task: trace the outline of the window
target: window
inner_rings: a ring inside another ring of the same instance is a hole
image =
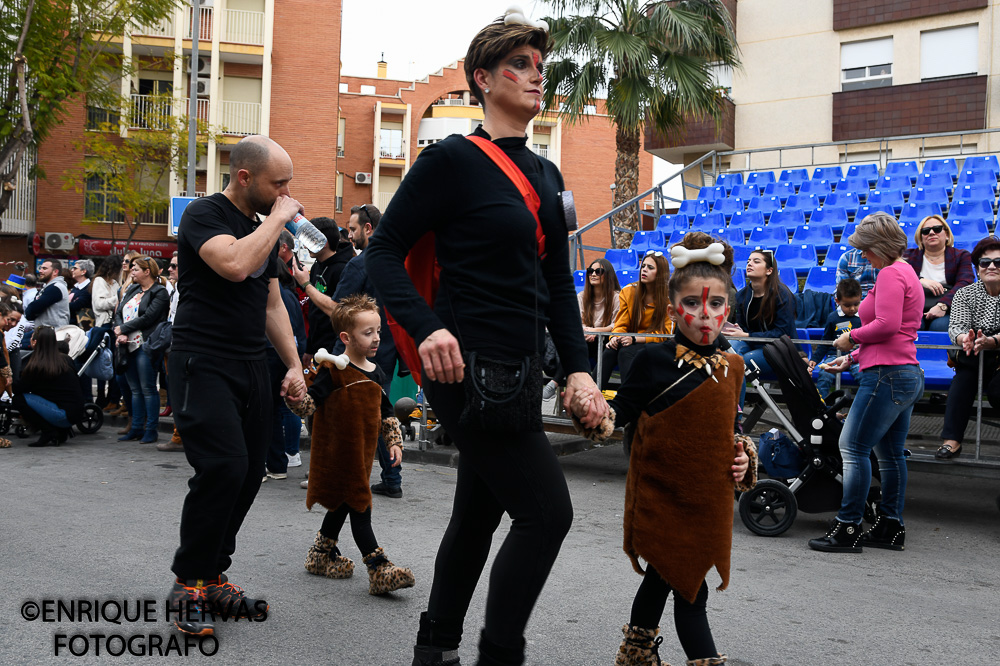
[[[344,147],[346,128],[346,120],[343,118],[339,118],[338,121],[337,148],[337,157],[344,157]]]
[[[121,212],[112,208],[117,202],[116,191],[110,186],[106,177],[102,174],[93,174],[87,177],[85,185],[85,207],[84,214],[86,219],[107,222],[119,222],[124,220]]]
[[[841,44],[842,91],[854,90],[892,85],[892,51],[893,43],[891,38],[886,38]]]
[[[403,159],[402,140],[402,130],[394,129],[380,129],[380,157],[384,158],[399,159]]]
[[[923,32],[920,36],[920,76],[922,81],[950,77],[974,74],[978,73],[978,24]]]
[[[732,91],[732,83],[733,73],[731,67],[718,64],[712,65],[711,73],[713,85],[716,88],[721,90],[724,95],[730,96]]]
[[[349,92],[348,87],[348,83],[340,83],[339,86],[339,92],[342,93],[347,93]]]
[[[372,95],[376,93],[376,87],[372,85],[361,85],[360,90],[361,94],[365,94]]]
[[[231,175],[230,172],[225,172],[221,174],[221,189],[224,190],[228,187],[231,179]]]
[[[335,212],[343,212],[343,193],[344,177],[343,173],[339,172],[336,175],[336,185],[335,208]]]
[[[85,129],[90,130],[103,130],[106,123],[112,126],[118,126],[120,119],[120,115],[115,112],[95,106],[87,105],[87,115]]]

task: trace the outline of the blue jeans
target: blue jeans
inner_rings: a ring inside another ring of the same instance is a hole
[[[152,431],[157,429],[159,414],[159,395],[156,381],[157,375],[147,354],[141,346],[133,352],[129,352],[126,370],[126,376],[132,395],[132,431],[141,430]]]
[[[26,392],[23,396],[27,405],[42,418],[50,424],[58,428],[68,428],[72,425],[68,422],[65,411],[52,402],[38,395]]]
[[[950,324],[950,315],[944,315],[946,316],[939,317],[929,320],[924,320],[920,330],[935,331],[940,331],[947,332]]]
[[[901,522],[907,479],[907,469],[903,451],[913,406],[923,393],[924,385],[923,371],[916,365],[874,366],[862,371],[859,389],[841,434],[839,444],[843,460],[843,500],[837,519],[842,522],[861,523],[872,476],[870,457],[872,450],[877,457],[881,479],[881,511],[888,517]]]
[[[837,375],[820,369],[816,379],[817,390],[824,399],[834,390]],[[853,378],[857,382],[860,384],[862,375],[859,364],[854,363],[849,366],[847,371]],[[829,355],[822,360],[821,363],[829,363],[838,358],[836,355]]]
[[[759,343],[753,347],[742,340],[730,340],[733,352],[741,355],[746,366],[751,367],[751,360],[757,365],[761,372],[761,376],[765,377],[773,378],[774,374],[764,357],[763,348],[763,343]],[[741,411],[745,402],[746,386],[746,381],[744,377],[741,389],[739,404]]]

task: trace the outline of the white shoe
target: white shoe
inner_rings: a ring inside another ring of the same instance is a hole
[[[303,489],[307,489],[308,487],[308,480],[302,480],[304,481],[300,482],[300,487]]]
[[[277,480],[286,479],[287,477],[287,473],[273,473],[268,471],[265,478],[268,478]]]
[[[297,467],[302,465],[301,457],[299,453],[292,455],[287,455],[288,459],[288,467]]]
[[[557,382],[553,381],[548,382],[544,387],[542,396],[544,400],[548,400],[554,398],[557,394],[559,388]]]
[[[300,428],[300,438],[309,437],[310,435],[307,427],[305,422],[303,421]]]

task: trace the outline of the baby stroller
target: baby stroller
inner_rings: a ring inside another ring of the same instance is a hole
[[[71,357],[78,357],[84,354],[87,348],[87,333],[75,326],[65,326],[57,329],[57,339],[68,342]],[[90,402],[84,405],[83,417],[78,423],[73,424],[81,434],[93,434],[103,426],[104,416],[102,409],[96,403]],[[11,403],[0,401],[0,436],[6,435],[13,427],[15,436],[22,438],[27,437],[27,430],[24,424],[18,419],[15,426],[15,419],[18,415]],[[108,347],[110,340],[109,333],[104,333],[100,341],[81,366],[77,376],[83,376],[90,367],[95,363]],[[63,424],[52,424],[58,426]]]
[[[832,392],[824,402],[796,347],[786,335],[778,340],[764,345],[764,356],[776,376],[791,418],[787,417],[759,381],[759,371],[755,366],[747,369],[747,381],[755,387],[760,397],[775,414],[801,452],[803,465],[798,475],[787,479],[761,479],[752,490],[741,494],[738,505],[741,520],[750,531],[763,536],[775,536],[783,533],[792,525],[799,510],[808,513],[834,512],[840,508],[843,493],[842,462],[839,446],[842,424],[836,415],[850,399],[841,391]],[[864,516],[873,521],[880,490],[874,486],[869,493]],[[873,474],[877,479],[877,465],[873,465]]]

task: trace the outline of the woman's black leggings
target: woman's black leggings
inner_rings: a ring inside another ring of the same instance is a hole
[[[573,513],[565,477],[544,431],[509,434],[465,429],[457,424],[464,404],[463,385],[426,382],[425,389],[433,411],[460,451],[457,482],[451,519],[438,552],[427,614],[429,620],[461,625],[490,551],[493,535],[505,512],[512,518],[511,528],[493,563],[487,596],[484,637],[497,646],[523,650],[523,634],[530,615],[570,527]]]
[[[704,580],[693,605],[678,594],[674,593],[674,619],[677,635],[688,659],[693,660],[718,656],[707,617],[706,606],[708,589]],[[652,566],[647,566],[646,573],[633,601],[630,624],[642,628],[653,629],[659,626],[667,598],[672,589],[668,583],[662,579]]]
[[[351,529],[355,542],[363,556],[368,556],[378,548],[378,544],[372,528],[371,517],[371,506],[364,512],[358,512],[352,509],[345,503],[333,511],[328,511],[325,516],[320,531],[325,537],[335,540],[339,539],[340,532],[349,514],[351,521]]]

